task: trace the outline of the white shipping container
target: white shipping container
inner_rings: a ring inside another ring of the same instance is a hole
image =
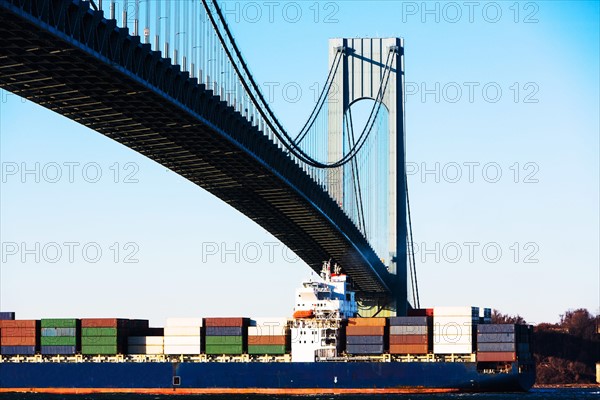
[[[472,344],[473,342],[472,337],[467,335],[435,335],[434,333],[433,339],[433,343],[436,344],[451,345],[455,345]]]
[[[274,326],[260,326],[248,327],[248,336],[283,336],[289,333],[289,328],[286,326]]]
[[[164,347],[161,345],[129,345],[128,348],[128,354],[136,354],[157,355],[164,354]]]
[[[202,322],[202,318],[167,318],[166,322],[166,326],[169,327],[199,327],[203,326]]]
[[[474,325],[476,326],[479,320],[479,316],[475,318],[467,316],[444,316],[442,317],[434,317],[433,324],[434,326],[438,325],[442,326],[452,324],[456,325],[457,324],[462,326],[465,325]]]
[[[456,344],[452,345],[442,344],[436,344],[434,341],[433,350],[435,354],[470,354],[474,351],[471,344]]]
[[[164,328],[164,336],[201,336],[201,329],[198,325],[197,327],[191,326],[169,326]]]
[[[164,345],[164,354],[171,355],[200,355],[201,351],[200,345],[186,345],[188,346],[180,345]]]
[[[191,345],[193,346],[201,344],[201,336],[165,336],[164,343],[165,346],[187,346]]]
[[[434,319],[439,316],[470,316],[479,317],[479,307],[463,306],[465,307],[434,307]]]
[[[128,339],[128,345],[142,345],[163,346],[164,344],[164,336],[129,336]]]
[[[264,317],[262,318],[255,318],[250,320],[250,324],[249,325],[250,327],[261,326],[287,326],[288,324],[288,318],[282,317]]]

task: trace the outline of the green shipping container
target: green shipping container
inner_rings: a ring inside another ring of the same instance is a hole
[[[243,345],[206,345],[206,354],[213,355],[218,355],[222,354],[231,355],[236,355],[243,354]]]
[[[73,336],[64,336],[62,337],[41,337],[41,346],[77,346],[77,337]]]
[[[205,336],[205,342],[207,346],[212,345],[243,345],[243,336]]]
[[[82,336],[117,336],[117,328],[82,328]]]
[[[82,346],[82,348],[81,353],[85,355],[116,355],[117,353],[117,347],[116,345],[114,346]]]
[[[118,342],[119,342],[118,337],[114,336],[113,337],[105,336],[98,336],[96,337],[89,336],[81,338],[81,342],[82,346],[117,346]]]
[[[41,319],[41,327],[44,328],[76,328],[78,324],[78,320],[76,319]]]
[[[286,345],[248,345],[248,354],[253,354],[257,355],[262,354],[273,354],[275,355],[286,354]]]

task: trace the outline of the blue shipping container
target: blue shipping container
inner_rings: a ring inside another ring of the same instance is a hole
[[[485,324],[483,325],[477,325],[477,333],[515,333],[515,324]]]
[[[515,343],[515,333],[479,333],[477,336],[477,343]]]
[[[15,312],[0,312],[0,320],[15,320]]]
[[[384,345],[384,336],[347,336],[346,341],[347,345]]]
[[[0,354],[5,355],[35,355],[36,350],[36,346],[1,346],[0,349]]]
[[[72,355],[76,354],[76,347],[74,346],[41,346],[41,353],[45,355]]]
[[[206,327],[206,336],[243,336],[243,327]]]
[[[71,337],[76,336],[76,328],[41,328],[41,336],[44,337]]]
[[[348,345],[346,348],[346,352],[350,354],[382,354],[384,351],[384,345]]]

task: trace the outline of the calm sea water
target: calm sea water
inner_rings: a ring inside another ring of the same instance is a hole
[[[403,400],[547,400],[600,400],[600,388],[594,389],[534,389],[527,393],[483,394],[424,395],[375,396],[371,395],[365,396],[326,396],[304,397],[299,396],[293,397],[271,396],[161,396],[135,395],[73,395],[69,396],[59,395],[25,394],[4,394],[0,395],[1,400],[103,400],[170,400],[177,398],[184,400],[283,400],[291,399],[296,400],[306,399],[315,400],[363,400],[367,399],[380,400],[394,399]]]

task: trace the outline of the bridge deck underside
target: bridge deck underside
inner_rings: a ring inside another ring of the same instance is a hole
[[[388,295],[395,281],[378,259],[364,238],[335,202],[282,151],[231,107],[222,102],[203,86],[146,46],[139,43],[139,38],[128,35],[127,29],[115,28],[114,22],[103,19],[101,12],[88,11],[87,2],[66,4],[57,0],[50,2],[56,10],[39,19],[32,10],[13,8],[23,0],[0,0],[0,87],[28,99],[96,131],[146,156],[181,175],[231,205],[273,234],[318,272],[323,261],[331,257],[342,265],[361,293],[375,295]],[[65,7],[62,25],[58,22],[57,11],[61,7]],[[32,0],[28,2],[32,8],[44,2]],[[43,29],[38,21],[49,23]]]

